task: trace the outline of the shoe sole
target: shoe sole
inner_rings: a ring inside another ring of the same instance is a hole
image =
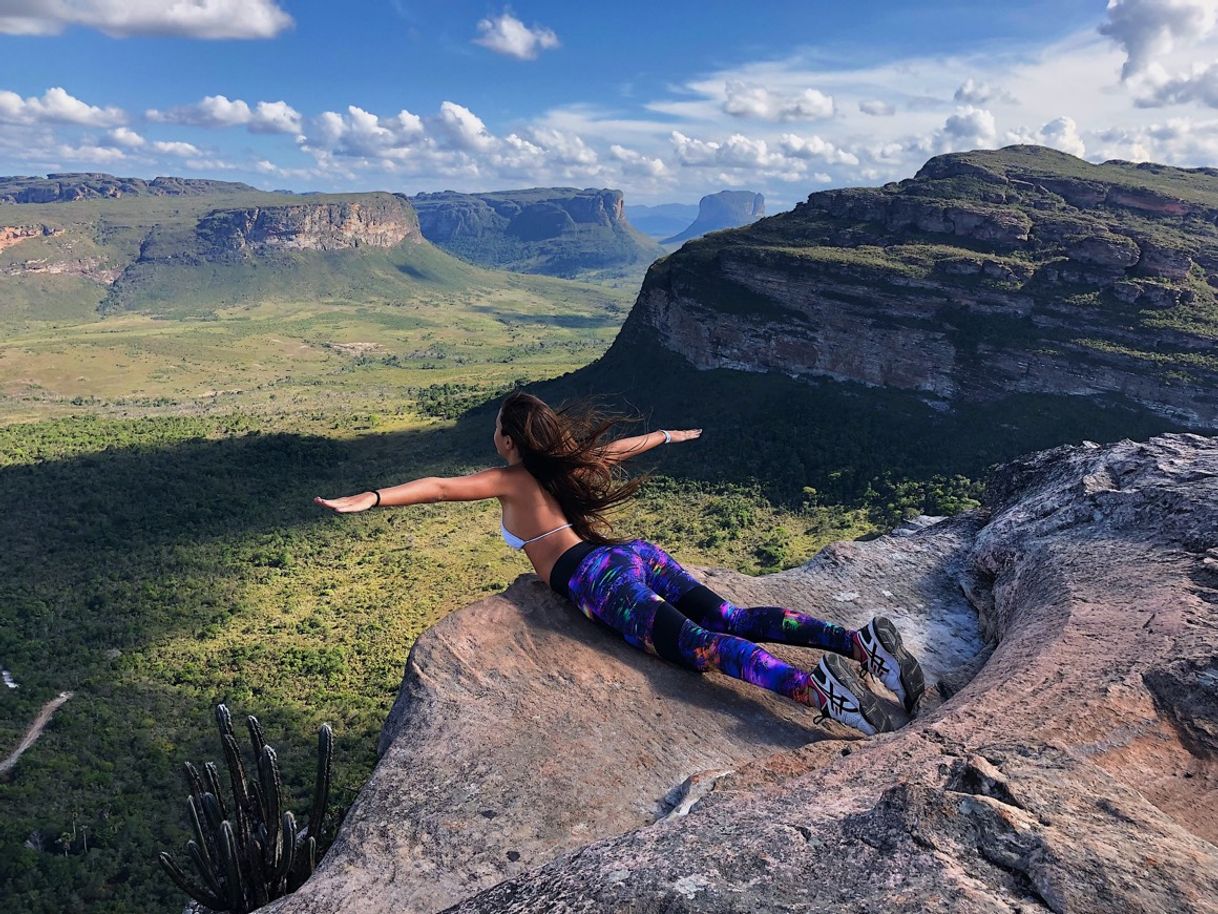
[[[895,730],[893,722],[873,693],[865,686],[844,658],[834,654],[824,654],[823,661],[826,667],[837,680],[857,698],[861,716],[879,733]]]
[[[902,639],[894,624],[885,617],[877,617],[873,623],[877,638],[883,647],[898,660],[901,682],[905,690],[905,710],[907,714],[912,714],[925,690],[925,677],[920,664],[903,646]]]

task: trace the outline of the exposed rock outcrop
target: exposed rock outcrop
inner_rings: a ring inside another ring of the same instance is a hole
[[[1000,400],[1012,394],[1067,394],[1093,398],[1122,397],[1188,428],[1218,428],[1218,320],[1218,171],[1112,162],[1097,166],[1044,147],[1016,146],[934,157],[913,178],[879,188],[847,188],[814,193],[794,210],[694,241],[652,266],[615,348],[627,349],[641,338],[653,339],[699,368],[726,368],[852,382],[916,392],[937,408]]]
[[[62,202],[131,196],[198,196],[227,193],[255,192],[256,188],[243,183],[173,177],[158,177],[150,181],[138,178],[122,178],[103,173],[58,173],[45,176],[0,176],[0,204],[24,204]]]
[[[85,257],[66,259],[34,258],[0,267],[0,276],[55,275],[76,276],[104,285],[111,285],[122,275],[122,270],[108,265],[106,261],[98,257]]]
[[[69,243],[61,249],[53,251],[50,256],[14,259],[6,263],[0,263],[0,276],[19,277],[38,274],[51,275],[76,276],[105,285],[113,283],[121,273],[103,258],[96,256],[71,256],[73,245]],[[63,236],[66,232],[61,226],[33,225],[0,226],[0,251],[11,248],[29,240],[47,237]],[[22,250],[9,255],[15,258],[26,251]]]
[[[0,225],[0,250],[13,246],[30,238],[49,236],[62,233],[63,229],[45,225],[20,225],[10,226]]]
[[[632,227],[625,218],[623,192],[610,189],[558,187],[466,194],[449,191],[419,194],[409,198],[417,210],[424,238],[452,253],[486,266],[524,272],[573,277],[583,271],[640,268],[664,253],[662,247]]]
[[[1169,434],[1146,442],[1057,448],[1013,462],[995,474],[984,509],[868,542],[835,544],[800,568],[757,579],[720,571],[697,571],[712,587],[739,603],[795,605],[853,625],[880,609],[896,619],[936,684],[913,721],[893,733],[863,740],[835,727],[813,727],[809,709],[715,673],[701,676],[632,649],[524,575],[506,592],[456,612],[421,636],[411,651],[401,692],[383,732],[381,761],[315,876],[294,895],[265,909],[276,912],[665,912],[894,911],[1214,912],[1218,902],[1218,439]],[[811,664],[816,652],[774,645],[785,658]]]
[[[199,221],[195,231],[205,250],[213,257],[236,253],[260,254],[272,251],[291,251],[308,250],[331,251],[367,246],[389,248],[407,241],[422,243],[416,213],[404,196],[385,193],[372,193],[336,201],[320,201],[280,206],[270,206],[214,211]]]
[[[665,244],[679,243],[718,230],[750,224],[765,215],[764,196],[755,192],[725,190],[717,193],[704,196],[700,199],[698,216],[686,229],[663,240]]]

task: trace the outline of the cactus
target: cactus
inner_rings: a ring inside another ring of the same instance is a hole
[[[231,714],[222,703],[214,710],[230,781],[232,808],[224,800],[217,764],[206,762],[202,773],[190,762],[184,763],[185,777],[190,792],[186,799],[191,838],[187,843],[187,855],[195,873],[189,874],[165,851],[158,855],[159,862],[177,886],[210,911],[245,914],[297,889],[312,873],[319,855],[321,833],[332,777],[333,733],[328,723],[319,727],[317,775],[307,824],[302,829],[287,805],[277,755],[265,740],[264,731],[254,715],[246,719],[254,760],[250,778],[234,732]]]

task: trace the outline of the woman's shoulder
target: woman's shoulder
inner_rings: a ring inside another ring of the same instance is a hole
[[[534,476],[521,464],[517,464],[499,468],[503,471],[503,479],[507,481],[509,486],[514,494],[534,491],[540,485]]]

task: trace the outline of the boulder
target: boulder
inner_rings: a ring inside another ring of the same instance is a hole
[[[1218,438],[1167,434],[1147,442],[1061,447],[1010,463],[995,473],[982,509],[866,542],[835,543],[798,568],[760,578],[695,568],[698,577],[739,604],[787,604],[856,626],[880,609],[897,622],[934,684],[914,718],[896,731],[867,739],[837,726],[815,727],[809,709],[716,673],[699,675],[628,647],[525,575],[504,593],[455,612],[419,638],[410,654],[401,693],[385,727],[381,761],[312,880],[266,910],[279,912],[667,912],[892,911],[1215,912],[1218,900]],[[774,645],[784,658],[811,664],[816,652]]]

